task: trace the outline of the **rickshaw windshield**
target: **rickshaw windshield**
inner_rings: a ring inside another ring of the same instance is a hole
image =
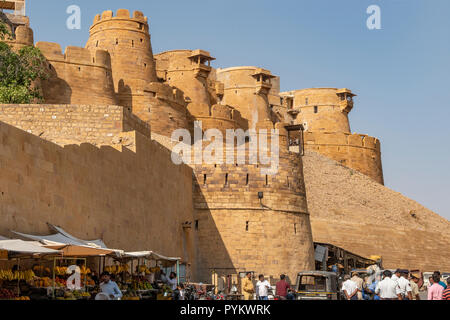
[[[321,291],[325,292],[326,290],[326,285],[327,279],[325,276],[315,275],[299,275],[298,284],[298,291],[315,291],[313,292]]]

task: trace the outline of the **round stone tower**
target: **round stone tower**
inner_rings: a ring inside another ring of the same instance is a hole
[[[130,11],[123,9],[119,9],[115,17],[112,11],[106,11],[94,18],[94,22],[90,29],[90,37],[85,47],[91,50],[98,49],[102,49],[106,50],[110,53],[114,85],[118,99],[118,103],[123,106],[132,107],[134,112],[138,111],[144,104],[144,90],[148,82],[157,82],[155,64],[153,55],[149,30],[148,19],[139,11],[135,11],[130,18]]]
[[[289,276],[290,280],[294,282],[299,271],[314,269],[314,249],[310,222],[307,205],[303,175],[302,159],[299,154],[288,151],[287,132],[282,123],[274,125],[269,121],[256,124],[256,130],[261,134],[261,130],[268,130],[268,145],[271,145],[271,130],[279,128],[279,163],[277,172],[271,175],[264,171],[268,166],[260,162],[241,164],[237,163],[209,164],[194,165],[194,202],[195,226],[198,233],[198,273],[200,281],[210,281],[213,270],[221,276],[247,271],[252,271],[275,277],[283,273]],[[257,141],[252,139],[245,144],[247,158],[249,154],[249,144]],[[271,150],[259,150],[260,154],[265,151],[272,155]],[[227,151],[236,152],[234,148],[227,148]]]
[[[166,82],[170,85],[179,88],[184,92],[186,100],[188,104],[187,109],[192,116],[211,116],[211,102],[207,86],[207,79],[211,71],[210,61],[215,60],[208,51],[199,50],[175,50],[165,52],[155,55],[158,77]]]
[[[267,70],[255,67],[233,67],[225,69],[218,69],[216,72],[217,81],[224,83],[224,94],[222,103],[232,106],[239,110],[243,117],[249,121],[249,127],[254,128],[256,123],[272,119],[271,118],[268,95],[272,87],[271,80],[275,77]]]
[[[325,88],[312,88],[293,91],[287,94],[293,96],[293,112],[297,113],[296,123],[303,125],[306,131],[335,132],[351,133],[350,128],[348,114],[353,109],[353,97],[356,95],[347,89]]]

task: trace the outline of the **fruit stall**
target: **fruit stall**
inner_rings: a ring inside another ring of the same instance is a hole
[[[123,294],[122,300],[170,300],[172,295],[172,289],[161,280],[162,267],[179,265],[180,258],[167,257],[151,251],[143,251],[139,252],[126,252],[121,256],[115,258],[115,265],[105,266],[104,270],[114,275],[116,281]]]
[[[31,261],[36,261],[46,259],[51,259],[60,256],[60,251],[42,247],[36,243],[19,240],[8,239],[0,241],[0,259],[1,263],[0,274],[0,300],[30,300],[30,297],[35,293],[37,277],[33,270],[25,267]]]

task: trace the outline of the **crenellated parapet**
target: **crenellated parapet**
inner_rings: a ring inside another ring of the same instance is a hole
[[[304,132],[304,144],[305,150],[309,150],[318,152],[348,167],[359,171],[367,175],[379,183],[384,184],[381,156],[381,149],[379,139],[363,134],[357,134],[329,132]]]
[[[42,81],[42,87],[44,99],[46,103],[59,104],[84,104],[113,105],[117,104],[116,98],[113,85],[111,62],[110,56],[107,51],[98,49],[94,50],[71,46],[67,47],[63,55],[60,45],[56,43],[44,42],[38,42],[36,45],[41,51],[48,61],[48,65],[50,76],[48,80]]]

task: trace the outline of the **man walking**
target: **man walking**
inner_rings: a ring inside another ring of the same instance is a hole
[[[358,300],[357,294],[358,290],[357,284],[352,280],[351,279],[349,275],[345,275],[344,278],[344,282],[342,285],[342,289],[341,289],[345,296],[346,300]]]
[[[375,292],[378,296],[379,295],[381,300],[402,300],[399,288],[397,282],[391,279],[392,275],[392,273],[388,270],[383,271],[384,279],[378,283],[377,288],[376,286]]]
[[[255,291],[254,288],[254,286],[252,280],[252,274],[251,272],[247,272],[245,277],[243,278],[241,286],[242,286],[242,295],[244,296],[244,300],[253,300],[253,296]]]
[[[260,274],[258,278],[259,278],[259,280],[256,285],[257,291],[257,293],[259,300],[268,300],[268,291],[270,288],[270,283],[266,280],[264,279],[264,275]]]

